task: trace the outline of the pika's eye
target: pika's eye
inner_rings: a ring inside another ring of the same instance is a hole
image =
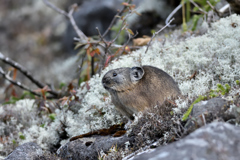
[[[116,77],[117,75],[118,74],[114,72],[113,75],[113,77]]]

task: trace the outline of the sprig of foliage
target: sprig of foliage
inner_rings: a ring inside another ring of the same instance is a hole
[[[238,80],[236,80],[236,84],[239,85],[240,85],[240,81]]]
[[[19,138],[23,140],[25,139],[25,135],[24,137],[23,133],[19,132]]]
[[[183,116],[182,119],[182,121],[186,121],[188,118],[193,108],[193,105],[201,101],[206,99],[208,97],[200,95],[190,106],[186,112]]]
[[[182,8],[183,10],[183,21],[182,25],[183,27],[183,31],[188,31],[186,30],[191,29],[192,31],[196,30],[197,24],[199,19],[204,17],[204,15],[208,12],[212,10],[211,6],[207,3],[207,1],[212,4],[212,6],[215,6],[220,0],[192,0],[193,2],[197,4],[198,5],[193,7],[195,8],[191,8],[190,5],[191,1],[189,0],[182,0],[181,3],[186,3],[186,9],[184,4]],[[191,19],[192,20],[192,24],[191,22],[187,27],[187,21],[188,23]],[[191,14],[193,15],[191,16],[190,16]],[[191,13],[195,13],[193,14]]]
[[[210,90],[209,96],[210,98],[217,97],[220,93],[222,95],[226,95],[228,92],[229,94],[229,92],[231,88],[229,84],[225,84],[225,88],[222,84],[217,84],[217,89],[215,90]]]

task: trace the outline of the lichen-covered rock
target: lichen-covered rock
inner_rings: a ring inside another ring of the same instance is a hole
[[[235,119],[236,118],[233,110],[229,111],[230,110],[231,102],[226,100],[222,98],[212,98],[212,99],[204,101],[202,101],[194,105],[190,116],[186,125],[187,128],[203,126],[204,124],[212,122],[212,121],[217,119],[221,121],[227,121],[231,119]]]
[[[191,159],[198,160],[221,160],[219,159],[226,160],[239,160],[240,154],[239,149],[240,151],[240,145],[239,141],[240,137],[240,127],[236,126],[226,123],[219,122],[215,122],[199,129],[192,133],[188,136],[183,139],[171,144],[167,146],[157,148],[156,150],[150,153],[144,153],[141,155],[135,157],[134,160],[141,160],[145,159],[158,160],[174,160],[178,159],[191,160]]]
[[[27,143],[26,143],[17,147],[9,156],[4,159],[7,160],[32,160],[34,157],[38,156],[42,156],[43,154],[43,152],[40,146],[35,143],[31,142]]]
[[[112,147],[115,145],[118,149],[124,147],[126,142],[130,141],[134,140],[133,139],[125,135],[121,137],[101,136],[97,136],[89,137],[78,139],[74,141],[69,142],[60,148],[59,149],[57,152],[58,156],[65,159],[78,160],[86,160],[84,159],[93,160],[98,159],[99,153],[103,151],[103,152],[107,153],[110,149]]]

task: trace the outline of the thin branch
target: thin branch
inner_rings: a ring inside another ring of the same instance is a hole
[[[131,15],[134,13],[130,10],[128,14],[122,19],[122,23],[120,27],[120,29],[114,39],[112,40],[108,43],[104,40],[103,35],[102,36],[98,28],[96,27],[97,30],[100,38],[102,40],[100,41],[99,42],[100,45],[101,41],[105,44],[104,50],[105,48],[105,53],[103,57],[102,62],[99,67],[99,75],[101,75],[101,72],[103,68],[106,61],[107,55],[108,57],[108,52],[110,52],[109,48],[112,46],[112,45],[117,39],[120,35],[121,32],[123,32],[121,31],[125,29],[126,25],[125,23],[127,18]],[[125,48],[124,49],[125,51]]]
[[[146,51],[144,52],[147,53],[149,47],[154,37],[157,35],[163,30],[170,25],[170,24],[174,19],[173,17],[165,26],[158,31],[154,33],[150,41],[148,42]]]
[[[212,5],[209,1],[206,1],[208,4],[212,9],[212,10],[216,12],[219,17],[221,17],[221,16],[217,9],[213,6]]]
[[[40,88],[43,88],[45,85],[46,87],[46,85],[42,83],[33,77],[31,73],[29,72],[22,66],[18,63],[7,57],[5,57],[0,51],[0,61],[1,59],[4,63],[8,64],[13,67],[17,69],[30,80],[37,86]],[[52,90],[47,92],[55,96],[56,97],[58,97],[58,93]]]
[[[12,84],[19,87],[20,88],[24,90],[28,91],[33,94],[39,97],[42,97],[42,95],[32,90],[31,89],[20,82],[14,80],[3,71],[2,67],[0,67],[0,73],[3,77],[4,78],[10,82]],[[55,96],[48,96],[45,98],[50,99],[58,98]]]
[[[173,16],[175,13],[176,15],[176,13],[182,6],[181,2],[169,15],[166,19],[165,22],[166,26],[168,24],[170,20]],[[177,25],[168,25],[168,27],[174,27]]]
[[[43,0],[43,1],[46,5],[54,10],[59,13],[63,15],[68,18],[70,22],[77,34],[81,41],[82,42],[86,42],[88,39],[86,35],[80,30],[76,24],[75,19],[74,21],[73,15],[72,15],[76,8],[77,8],[77,4],[72,5],[71,9],[70,9],[69,13],[68,13],[61,9],[57,7],[53,4],[47,0]]]
[[[140,49],[142,47],[140,46],[127,46],[132,50]],[[112,44],[112,47],[115,48],[122,48],[123,46],[124,45]]]
[[[10,83],[15,85],[19,87],[24,90],[26,90],[35,95],[41,97],[41,95],[34,91],[33,91],[29,88],[21,83],[22,82],[15,81],[10,77],[3,71],[2,67],[0,67],[0,73],[3,77],[4,78],[10,82]]]
[[[101,34],[99,29],[98,28],[97,26],[96,29],[98,32],[99,36],[101,40],[105,45],[106,49],[108,46],[107,42],[106,42]]]
[[[197,5],[199,4],[197,4],[192,0],[189,1],[202,12],[205,14],[206,14],[208,13],[201,8],[199,8],[201,7]]]
[[[68,17],[67,11],[66,13],[64,10],[63,10],[57,7],[53,4],[47,0],[43,0],[44,3],[49,7],[61,14],[67,17]]]
[[[128,35],[129,37],[126,43],[124,44],[122,52],[120,54],[121,56],[124,52],[126,47],[129,43],[131,39],[135,38],[138,34],[138,32],[136,32],[136,34],[132,36],[129,32]]]
[[[13,67],[17,69],[22,73],[35,84],[40,88],[43,88],[45,85],[34,78],[31,74],[32,73],[30,73],[22,66],[16,62],[7,57],[5,57],[0,51],[0,61],[1,59],[4,63],[8,64]]]
[[[108,28],[104,33],[102,36],[103,37],[105,37],[107,34],[111,29],[117,19],[124,11],[127,7],[128,6],[125,6],[121,9],[123,10],[121,10],[115,15],[110,24]],[[132,0],[128,0],[127,3],[130,4]]]
[[[206,121],[204,113],[202,113],[201,118],[204,124],[205,127],[206,125]]]
[[[115,38],[110,42],[110,45],[117,40],[117,39],[122,31],[123,30],[125,29],[126,25],[125,23],[127,18],[134,13],[130,10],[128,14],[123,18],[122,23],[120,29],[117,34]]]
[[[80,30],[75,21],[72,14],[73,14],[74,11],[77,6],[77,4],[74,4],[69,12],[68,17],[73,27],[80,39],[84,42],[88,40],[87,36]]]
[[[104,47],[103,44],[98,41],[91,41],[91,44],[99,45],[103,47],[104,49],[105,45]],[[122,48],[123,46],[124,45],[112,44],[111,47],[116,48]],[[138,46],[129,46],[129,48],[135,50],[135,49],[139,49],[142,47]],[[79,41],[80,39],[75,37],[74,40]],[[85,45],[88,43],[84,43],[81,45]]]
[[[226,5],[219,9],[219,11],[221,14],[225,14],[223,13],[226,12],[226,10],[230,8],[230,4],[226,4]]]
[[[102,47],[106,50],[104,51],[105,53],[102,58],[102,62],[101,62],[98,70],[98,74],[101,75],[101,72],[105,64],[107,56],[108,56],[108,52],[110,52],[109,48],[110,46],[104,39],[99,30],[97,26],[96,29],[98,32],[99,36],[101,40],[105,45],[105,47]],[[100,42],[99,43],[100,45]]]

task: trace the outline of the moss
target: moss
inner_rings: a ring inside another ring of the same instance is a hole
[[[236,80],[236,84],[239,85],[240,85],[240,81],[238,80]]]
[[[194,104],[195,104],[207,98],[205,97],[207,96],[202,96],[200,95],[191,105],[188,109],[186,113],[183,115],[182,120],[182,121],[186,121],[188,118],[192,110]]]

